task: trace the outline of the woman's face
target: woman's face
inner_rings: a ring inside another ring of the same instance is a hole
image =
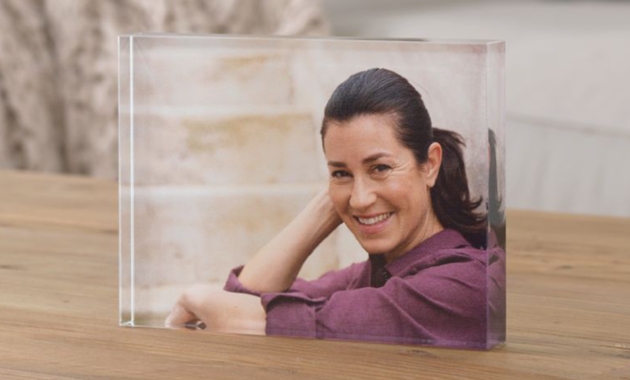
[[[324,140],[324,148],[330,174],[329,194],[339,215],[368,253],[373,254],[384,253],[389,262],[405,253],[442,228],[433,213],[430,197],[430,188],[434,185],[441,161],[441,147],[434,143],[429,149],[429,159],[422,165],[418,164],[411,150],[401,144],[396,137],[392,116],[372,114],[358,116],[345,123],[330,122]]]

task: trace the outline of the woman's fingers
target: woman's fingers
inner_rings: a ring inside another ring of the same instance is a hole
[[[198,321],[199,321],[196,315],[195,315],[187,309],[179,302],[173,307],[173,309],[165,321],[165,327],[173,328],[182,327],[196,326]]]
[[[185,327],[191,329],[205,329],[207,320],[211,305],[208,301],[212,299],[211,295],[213,292],[214,288],[205,284],[197,284],[185,290],[180,297],[165,322],[165,327]]]

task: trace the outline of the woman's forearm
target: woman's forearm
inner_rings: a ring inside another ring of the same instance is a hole
[[[291,286],[305,261],[317,246],[339,225],[341,221],[332,204],[327,191],[323,191],[316,196],[297,217],[255,255],[245,266],[239,276],[240,282],[246,287],[257,292],[283,292]]]
[[[165,322],[166,327],[182,327],[190,324],[194,324],[200,321],[204,323],[209,331],[258,334],[265,335],[266,315],[259,298],[246,294],[234,293],[218,290],[211,286],[204,284],[200,284],[188,288],[180,297]]]

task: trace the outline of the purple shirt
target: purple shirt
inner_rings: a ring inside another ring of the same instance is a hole
[[[473,248],[458,231],[446,229],[440,232],[376,272],[380,255],[370,255],[370,259],[337,271],[332,271],[313,281],[298,280],[285,292],[259,294],[244,287],[239,281],[240,267],[231,272],[224,289],[228,291],[252,294],[260,297],[267,315],[266,330],[267,335],[281,335],[339,339],[364,340],[395,343],[427,344],[454,347],[488,348],[489,313],[505,311],[504,298],[488,295],[492,293],[504,294],[505,274],[504,254],[500,248],[486,250]],[[492,272],[491,281],[487,280]]]

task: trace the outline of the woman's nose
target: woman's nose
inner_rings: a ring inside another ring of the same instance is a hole
[[[376,195],[370,185],[370,184],[363,180],[356,179],[354,183],[350,199],[350,205],[353,209],[358,210],[365,210],[374,203],[376,199]]]

